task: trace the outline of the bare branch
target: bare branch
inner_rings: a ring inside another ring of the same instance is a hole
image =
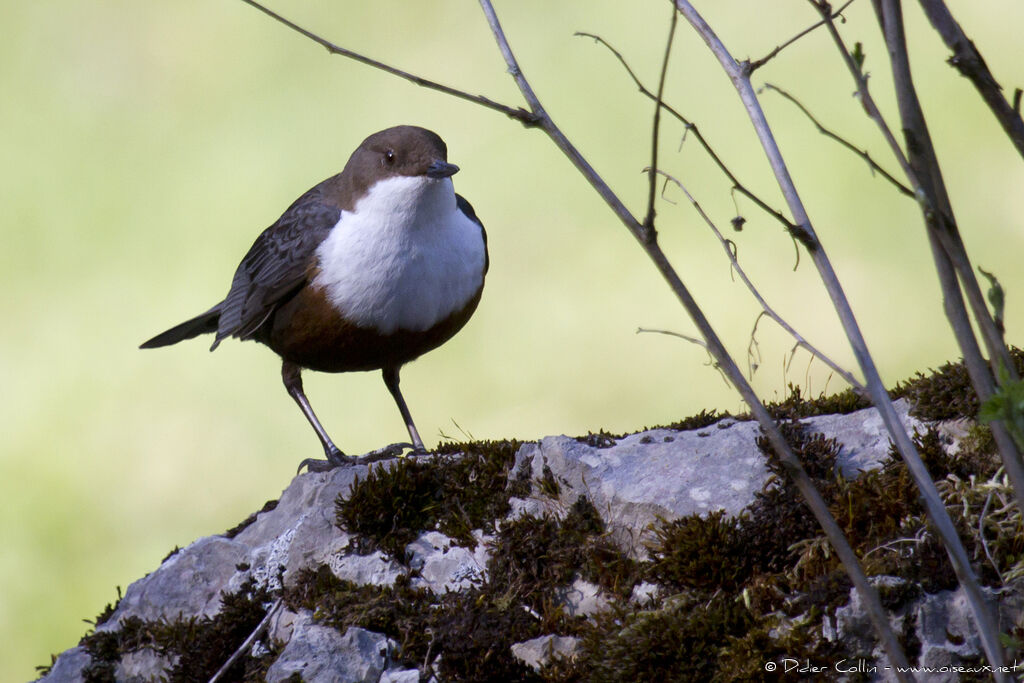
[[[837,313],[865,379],[873,401],[889,433],[908,467],[923,498],[929,515],[948,553],[956,573],[968,596],[969,602],[984,642],[986,653],[993,666],[1001,665],[1003,657],[996,638],[998,631],[957,531],[912,440],[895,412],[846,295],[815,232],[751,84],[748,69],[735,60],[713,30],[688,0],[675,0],[676,6],[708,46],[732,81],[753,125],[792,214],[802,230],[804,244],[808,249]],[[879,604],[869,606],[868,611],[890,657],[905,660],[905,656],[890,628],[884,612]],[[823,3],[820,9],[832,32],[834,27],[827,4]]]
[[[656,197],[658,148],[663,95],[669,60],[677,23],[677,13],[672,6],[669,35],[666,44],[659,80],[658,91],[656,96],[654,118],[652,126],[652,158],[648,173],[649,177],[649,192],[647,210],[643,225],[645,230],[654,231],[655,210],[654,206]]]
[[[724,346],[701,309],[668,260],[655,239],[646,240],[640,225],[548,117],[520,71],[489,0],[479,0],[510,71],[534,113],[543,116],[540,126],[573,162],[616,213],[637,239],[688,313],[707,345],[707,349],[723,372],[740,394],[761,426],[787,474],[791,477],[840,558],[866,605],[891,661],[898,666],[906,666],[906,659],[886,617],[877,593],[868,580],[855,554],[800,461]],[[889,411],[895,420],[895,414],[889,403]],[[904,680],[910,680],[909,676],[898,674]],[[876,382],[881,385],[875,372]]]
[[[796,341],[797,345],[805,349],[813,356],[819,359],[840,376],[862,396],[868,397],[865,387],[848,371],[840,366],[812,345],[779,315],[766,301],[739,264],[737,251],[732,241],[725,238],[721,232],[700,205],[679,180],[666,172],[660,170],[656,172],[674,184],[682,191],[694,208],[718,239],[730,262],[733,269],[761,307],[762,311],[757,320],[764,314],[774,321]],[[756,332],[757,321],[753,327]]]
[[[748,69],[751,74],[756,70],[778,55],[784,49],[815,30],[827,22],[823,19],[797,34],[789,40],[773,49],[771,52],[764,57],[749,63]],[[856,0],[848,0],[842,6],[831,15],[832,19],[840,17],[847,7],[848,7]]]
[[[808,0],[826,22],[835,45],[855,82],[861,103],[869,117],[874,120],[909,182],[924,216],[927,234],[943,297],[944,311],[961,350],[970,378],[981,401],[987,400],[995,390],[994,380],[983,357],[967,311],[953,259],[959,234],[953,223],[954,240],[939,223],[943,215],[953,216],[951,209],[946,213],[935,209],[936,198],[923,184],[917,168],[912,166],[871,97],[865,75],[861,71],[859,63],[850,53],[829,15],[827,2],[820,0]],[[1024,494],[1024,467],[1020,461],[1020,452],[1003,424],[997,421],[991,425],[1003,463],[1012,474],[1019,501]],[[898,80],[906,79],[909,84],[909,64],[904,55],[900,60]],[[1000,335],[998,349],[991,356],[994,362],[1006,350]],[[916,99],[902,98],[902,106],[911,108]],[[1012,363],[1004,359],[1004,363],[1013,371]],[[969,260],[965,270],[971,270]],[[1024,502],[1019,502],[1020,507],[1024,510]],[[988,314],[982,300],[981,307]],[[894,75],[898,68],[893,65]]]
[[[744,186],[724,163],[700,132],[699,127],[671,106],[662,101],[660,106],[685,126],[687,133],[692,133],[706,152],[732,184],[732,188],[747,197],[766,213],[779,222],[790,232],[796,229],[796,225],[777,210],[771,207]],[[657,101],[657,96],[646,87],[639,79],[621,53],[604,39],[598,35],[585,32],[575,32],[576,36],[591,38],[596,42],[609,50],[617,59],[642,94],[649,99]]]
[[[822,0],[807,0],[819,12],[844,62],[854,79],[857,89],[858,98],[867,115],[875,122],[903,172],[915,190],[915,196],[919,202],[923,201],[923,193],[917,191],[920,186],[902,148],[888,125],[869,92],[868,79],[861,68],[861,64],[848,49],[832,19],[828,4]]]
[[[521,108],[510,107],[482,96],[469,93],[420,77],[339,46],[296,24],[259,3],[254,0],[241,0],[247,4],[257,9],[282,24],[326,48],[329,53],[346,57],[404,79],[416,85],[441,92],[500,112],[520,122],[529,127],[537,124],[537,118],[531,113]]]
[[[209,683],[217,683],[227,672],[231,667],[245,652],[251,648],[254,643],[268,626],[271,619],[283,605],[281,598],[278,598],[271,606],[264,617],[257,626],[240,646],[235,651],[219,670],[209,679]]]
[[[1015,365],[1005,345],[1001,332],[990,311],[959,232],[938,160],[912,78],[899,0],[872,0],[887,45],[897,102],[911,165],[920,185],[920,194],[933,210],[924,212],[925,223],[942,282],[945,303],[973,385],[981,402],[988,400],[996,390],[994,377],[1003,367],[1011,381],[1018,378]],[[1004,467],[1014,484],[1019,508],[1024,512],[1024,458],[1003,423],[994,422],[993,431]],[[988,371],[966,312],[963,302],[965,297],[989,354],[992,373]],[[989,654],[998,645],[985,639],[986,650]],[[959,283],[947,272],[951,267]]]
[[[1020,154],[1024,157],[1024,121],[1021,117],[1019,107],[1019,95],[1015,95],[1015,101],[1012,106],[1002,94],[1002,89],[988,68],[980,52],[964,32],[942,0],[920,0],[920,4],[929,20],[953,54],[948,60],[949,64],[955,68],[974,85]]]
[[[783,89],[770,83],[765,83],[764,87],[776,92],[799,108],[804,114],[816,127],[820,133],[834,140],[866,161],[873,172],[877,172],[896,187],[899,191],[914,199],[914,192],[903,184],[875,162],[871,158],[867,150],[861,150],[839,135],[821,124],[799,100]]]

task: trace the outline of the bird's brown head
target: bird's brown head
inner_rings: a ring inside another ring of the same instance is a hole
[[[356,196],[360,196],[378,181],[397,176],[444,178],[453,175],[459,168],[447,162],[447,149],[443,140],[436,133],[421,127],[404,125],[385,129],[366,138],[350,157],[343,175],[349,179]]]

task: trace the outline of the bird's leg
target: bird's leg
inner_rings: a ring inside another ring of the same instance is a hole
[[[282,379],[289,394],[296,402],[315,431],[323,446],[325,452],[326,460],[306,459],[299,464],[299,471],[304,465],[311,471],[326,471],[339,466],[355,463],[356,459],[346,455],[334,445],[314,413],[309,402],[304,393],[301,375],[301,369],[297,364],[284,360],[282,367]]]
[[[411,439],[414,452],[421,454],[427,452],[417,430],[405,401],[400,391],[399,384],[399,367],[385,367],[382,371],[384,382],[392,395],[401,413]]]

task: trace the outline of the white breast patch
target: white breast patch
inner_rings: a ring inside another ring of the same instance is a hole
[[[424,331],[464,307],[482,286],[485,263],[485,248],[480,226],[458,210],[451,180],[404,176],[378,181],[350,212],[343,211],[338,222],[317,250],[319,272],[311,285],[324,289],[328,298],[344,317],[360,326],[373,328],[386,335],[398,330]]]

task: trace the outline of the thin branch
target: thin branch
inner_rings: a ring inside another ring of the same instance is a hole
[[[819,12],[844,62],[854,79],[856,85],[858,98],[868,117],[875,122],[903,172],[914,189],[916,198],[920,202],[924,201],[923,193],[918,191],[920,184],[902,149],[869,92],[867,75],[862,71],[860,63],[847,48],[832,19],[828,3],[821,0],[807,0]]]
[[[923,185],[918,172],[907,158],[870,94],[866,77],[846,46],[827,10],[827,4],[821,0],[808,0],[825,20],[836,47],[855,82],[861,103],[867,114],[876,124],[914,191],[925,220],[926,232],[943,296],[943,308],[962,353],[969,376],[981,402],[992,396],[995,390],[993,376],[982,354],[964,301],[952,255],[948,249],[956,247],[937,223],[943,212],[935,210],[935,200]],[[1024,466],[1021,462],[1020,452],[1006,428],[1001,422],[996,421],[990,424],[1003,463],[1015,484],[1019,507],[1024,511]],[[909,64],[904,57],[899,78],[909,78]],[[999,350],[1006,351],[1000,336]],[[992,362],[997,362],[996,354],[991,354]],[[1007,366],[1015,371],[1011,361]],[[904,100],[904,107],[911,102]]]
[[[784,43],[776,47],[764,57],[749,63],[748,69],[751,74],[756,70],[778,55],[784,49],[815,30],[827,22],[823,19],[800,32]],[[838,18],[855,0],[848,0],[842,6],[831,15],[832,19]]]
[[[711,366],[718,371],[719,375],[728,388],[734,388],[720,364],[715,360],[715,356],[711,352],[707,343],[701,339],[681,333],[669,330],[657,328],[647,328],[639,327],[636,331],[637,334],[646,333],[659,334],[679,338],[698,346],[702,348],[707,352],[709,360],[707,364]]]
[[[241,0],[247,4],[257,9],[282,24],[326,48],[329,53],[346,57],[399,77],[416,85],[469,101],[502,113],[530,127],[537,124],[536,116],[522,108],[511,107],[494,101],[486,97],[465,92],[412,74],[339,46],[296,24],[254,0]]]
[[[756,333],[760,320],[767,315],[766,311],[762,310],[755,319],[751,332],[747,350],[748,362],[748,372],[751,378],[761,364],[762,358],[760,352],[760,346],[756,339]]]
[[[220,669],[209,679],[209,683],[217,683],[243,654],[252,647],[253,643],[257,640],[268,626],[271,619],[283,605],[282,599],[278,598],[271,606],[262,620],[241,645],[236,650]]]
[[[652,126],[652,158],[648,173],[649,177],[649,191],[647,211],[643,224],[646,231],[654,232],[656,188],[657,184],[658,150],[663,94],[671,50],[676,30],[678,14],[672,6],[669,35],[666,44],[659,80],[658,89],[655,104],[654,120]]]
[[[870,118],[875,121],[911,186],[923,213],[930,237],[945,298],[946,312],[971,374],[972,382],[983,401],[994,389],[994,384],[987,372],[981,373],[977,362],[980,352],[970,348],[978,346],[965,311],[957,310],[964,307],[959,286],[954,287],[943,260],[947,260],[962,284],[994,365],[1001,359],[1016,379],[1016,372],[989,312],[959,234],[940,172],[933,177],[929,169],[938,165],[913,89],[902,31],[898,35],[886,36],[887,42],[896,41],[889,47],[895,80],[905,81],[908,97],[897,98],[903,112],[908,115],[916,111],[920,121],[908,129],[905,121],[904,132],[914,138],[908,142],[908,148],[919,156],[916,166],[905,154],[882,116],[868,90],[867,79],[845,45],[828,12],[828,3],[824,0],[808,0],[826,22],[834,42],[856,83],[860,100]],[[878,0],[873,0],[879,13]]]
[[[1019,95],[1015,95],[1015,102],[1012,106],[1002,94],[1002,89],[988,68],[980,52],[964,32],[942,0],[919,0],[921,6],[929,20],[953,54],[948,60],[949,64],[955,68],[974,85],[1020,154],[1024,157],[1024,123],[1019,112]]]
[[[688,0],[675,0],[677,7],[705,42],[733,83],[753,125],[791,212],[803,231],[803,242],[809,252],[835,308],[880,416],[916,483],[932,521],[949,555],[955,572],[964,588],[984,642],[986,653],[993,666],[1001,665],[1002,655],[996,640],[997,629],[957,531],[913,442],[895,411],[847,298],[831,263],[818,239],[750,81],[748,69],[735,60],[713,30]],[[889,656],[905,659],[903,652],[888,626],[888,619],[880,605],[870,605],[868,610]],[[822,13],[830,18],[830,13],[824,7]],[[829,27],[835,29],[830,19]]]
[[[951,265],[959,280],[959,285],[951,284],[943,291],[948,305],[950,300],[962,306],[961,291],[969,306],[988,352],[992,373],[986,368],[973,329],[964,320],[966,312],[955,311],[956,332],[972,382],[980,402],[988,400],[995,392],[995,377],[999,377],[1000,367],[1004,368],[1010,381],[1018,379],[1016,368],[993,317],[968,256],[954,217],[952,206],[911,73],[903,24],[901,3],[897,0],[872,0],[888,50],[897,102],[911,165],[916,173],[927,202],[934,210],[923,215],[931,241],[935,241],[945,256]],[[1002,462],[1014,485],[1019,508],[1024,512],[1024,458],[1003,423],[994,423],[993,435],[998,445]],[[998,645],[985,639],[986,651],[993,649]]]
[[[705,151],[732,184],[732,188],[747,197],[766,213],[779,222],[790,232],[796,229],[796,225],[777,210],[771,207],[744,186],[725,164],[703,136],[697,125],[671,106],[662,101],[661,106],[663,108],[686,127],[687,135],[691,131]],[[652,100],[657,101],[658,97],[643,84],[620,52],[599,35],[583,32],[575,32],[576,36],[590,38],[607,49],[614,55],[638,89],[641,94]]]
[[[949,251],[950,241],[936,223],[943,212],[935,211],[933,199],[923,186],[917,171],[911,164],[882,116],[869,92],[867,78],[861,70],[859,61],[851,55],[830,16],[827,3],[820,0],[808,0],[826,22],[835,45],[855,82],[861,103],[869,117],[875,122],[912,187],[925,219],[929,243],[943,295],[943,304],[945,313],[962,352],[969,375],[982,402],[994,393],[994,380],[983,357],[967,312],[953,260]],[[1019,451],[1003,424],[995,421],[991,426],[1003,462],[1015,482],[1024,482],[1024,469],[1021,465]],[[1018,496],[1024,496],[1024,485],[1017,485]],[[909,66],[902,73],[909,78]]]
[[[707,345],[708,351],[750,408],[751,413],[760,424],[786,472],[792,479],[840,558],[864,602],[892,663],[898,666],[907,666],[906,658],[887,618],[877,593],[868,580],[853,550],[803,466],[790,447],[782,433],[724,346],[695,299],[681,280],[655,239],[647,240],[641,226],[543,111],[537,98],[518,66],[492,6],[490,0],[479,0],[506,64],[533,112],[543,117],[540,126],[586,177],[619,216],[625,226],[637,239],[688,313]],[[897,675],[902,681],[912,679],[898,671]],[[895,413],[889,403],[889,410],[895,420]]]
[[[744,284],[761,307],[763,315],[767,315],[795,340],[798,346],[804,348],[813,356],[819,359],[840,376],[860,395],[869,397],[864,386],[848,371],[837,364],[811,344],[780,316],[766,301],[739,264],[737,252],[731,240],[726,239],[701,206],[678,179],[660,169],[657,173],[679,188],[719,241],[731,264],[732,269],[737,273]]]
[[[771,83],[764,83],[765,88],[776,92],[799,108],[804,115],[813,123],[820,133],[832,139],[866,161],[873,172],[877,172],[896,187],[904,195],[914,198],[914,192],[889,173],[872,159],[866,150],[861,150],[841,136],[822,125],[799,100],[783,89]]]
[[[995,572],[1000,585],[1004,584],[1004,580],[997,564],[990,551],[984,532],[985,521],[988,510],[995,492],[996,491],[990,489],[978,518],[978,536],[980,540],[984,554],[989,561]]]

